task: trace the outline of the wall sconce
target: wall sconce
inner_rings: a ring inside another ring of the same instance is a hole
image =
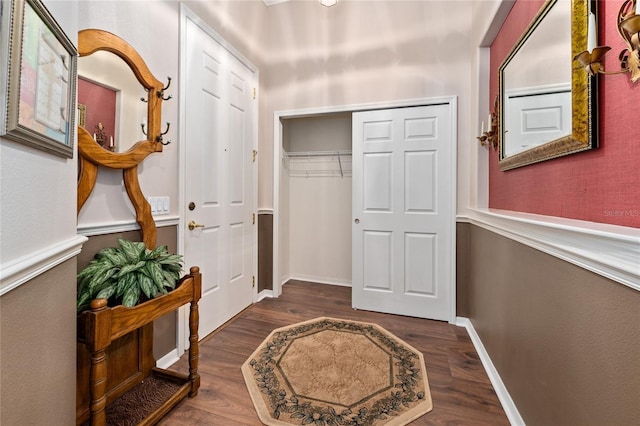
[[[319,0],[320,4],[324,5],[322,6],[330,7],[336,5],[338,2],[338,0]]]
[[[601,61],[603,57],[611,48],[608,46],[596,46],[597,40],[595,20],[595,15],[591,13],[589,19],[588,50],[580,53],[574,57],[574,60],[578,60],[585,68],[589,75],[604,74],[612,74],[631,73],[631,81],[634,83],[640,79],[640,1],[636,0],[626,0],[622,5],[618,13],[617,22],[618,32],[625,42],[627,47],[619,53],[619,58],[622,68],[618,71],[608,72],[604,71]]]
[[[481,135],[476,138],[480,141],[481,146],[485,147],[488,146],[496,150],[498,149],[499,133],[499,107],[498,96],[496,96],[494,103],[494,108],[493,112],[489,114],[488,121],[488,128],[486,132],[484,129],[484,121],[482,121]]]

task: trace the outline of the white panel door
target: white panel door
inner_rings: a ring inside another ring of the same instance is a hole
[[[188,206],[185,210],[185,265],[199,265],[202,273],[202,298],[199,304],[200,319],[199,336],[203,338],[252,303],[254,291],[252,285],[256,249],[253,200],[255,164],[252,160],[253,136],[253,102],[254,73],[192,21],[187,19],[186,38],[187,54],[186,63],[185,123],[186,165],[185,200]],[[188,222],[195,226],[189,230]]]
[[[353,308],[448,321],[453,319],[453,305],[455,200],[455,150],[452,132],[452,108],[449,104],[353,113],[353,236],[352,304]]]
[[[504,116],[505,122],[505,156],[513,155],[540,145],[549,141],[561,138],[572,133],[572,105],[571,86],[565,89],[552,91],[539,88],[535,91],[530,90],[523,93],[507,94]]]

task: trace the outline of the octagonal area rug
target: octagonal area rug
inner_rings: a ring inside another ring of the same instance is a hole
[[[254,352],[242,366],[243,376],[260,420],[266,425],[300,425],[333,426],[341,425],[402,426],[432,410],[432,404],[423,354],[376,324],[322,317],[274,330]]]

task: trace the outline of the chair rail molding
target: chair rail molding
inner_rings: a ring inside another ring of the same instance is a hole
[[[102,222],[98,223],[82,224],[78,226],[77,231],[80,234],[86,236],[92,236],[112,233],[141,230],[139,224],[133,219],[130,220]],[[179,216],[162,216],[158,217],[154,216],[153,218],[157,227],[163,227],[179,225]]]
[[[0,296],[5,294],[47,271],[76,256],[80,253],[83,244],[88,240],[85,236],[77,235],[69,239],[36,251],[27,255],[5,262],[0,265]]]
[[[564,260],[634,289],[640,292],[640,229],[613,225],[525,213],[492,209],[470,209],[466,215],[458,215],[457,221],[470,223]]]

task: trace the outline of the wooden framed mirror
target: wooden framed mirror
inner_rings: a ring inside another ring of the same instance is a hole
[[[167,99],[163,93],[168,86],[155,78],[138,52],[124,40],[109,32],[96,29],[87,29],[78,32],[78,51],[81,58],[100,52],[108,52],[121,60],[134,76],[141,88],[147,95],[146,99],[135,99],[134,102],[146,104],[146,116],[145,139],[129,142],[130,148],[121,152],[115,152],[97,142],[93,135],[94,131],[78,125],[78,149],[80,161],[79,168],[77,209],[79,213],[95,186],[99,166],[123,170],[123,177],[125,188],[136,212],[136,220],[142,229],[142,238],[147,247],[154,248],[156,240],[155,223],[151,214],[151,209],[140,188],[137,167],[149,154],[156,152],[161,152],[163,148],[163,131],[161,127],[161,111],[162,101]]]
[[[591,0],[547,0],[529,26],[507,56],[499,69],[499,103],[500,107],[499,134],[499,168],[503,171],[591,149],[597,148],[597,79],[587,74],[579,63],[573,60],[576,54],[586,50],[589,12],[596,13],[596,2]]]

